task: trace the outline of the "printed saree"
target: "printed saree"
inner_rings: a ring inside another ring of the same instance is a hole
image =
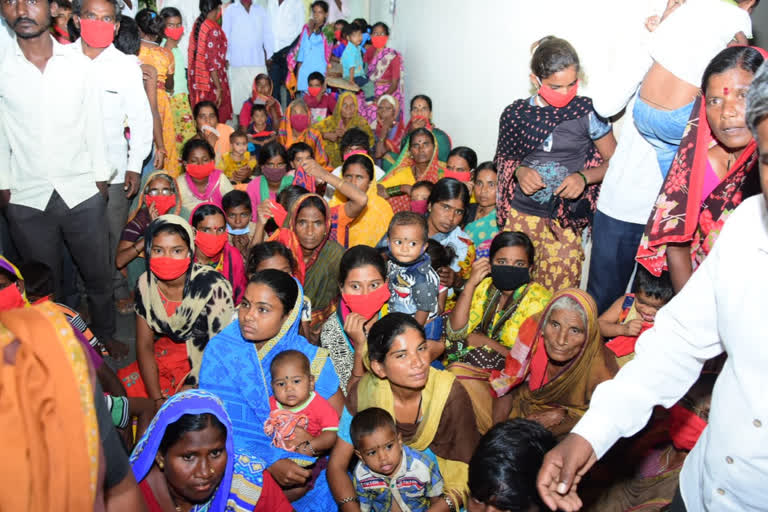
[[[403,59],[401,54],[392,48],[385,47],[372,57],[368,65],[368,77],[375,85],[374,94],[376,99],[370,103],[365,101],[365,94],[361,91],[357,94],[360,102],[359,112],[370,124],[375,121],[379,98],[390,88],[390,81],[398,79],[398,87],[392,94],[398,102],[397,113],[402,120],[403,114],[402,107],[404,100],[404,85],[405,75]]]
[[[232,420],[234,444],[238,450],[257,454],[264,459],[267,468],[279,459],[290,459],[302,466],[309,466],[315,462],[314,458],[299,453],[286,451],[274,446],[270,437],[264,431],[264,424],[270,414],[269,398],[272,394],[270,367],[272,361],[277,354],[285,350],[299,350],[309,359],[311,372],[315,378],[315,391],[326,400],[339,391],[339,380],[326,350],[310,344],[299,333],[303,303],[303,291],[300,285],[297,300],[276,336],[265,343],[260,349],[242,336],[238,320],[232,323],[210,341],[204,354],[200,376],[200,388],[219,395]],[[326,481],[324,470],[310,492],[293,504],[296,510],[326,512],[333,509],[335,505]]]
[[[227,39],[220,25],[214,21],[207,19],[201,24],[197,34],[190,34],[188,52],[188,85],[190,102],[193,108],[198,102],[206,100],[218,103],[210,75],[213,71],[217,73],[221,86],[221,102],[217,105],[219,122],[226,123],[232,116],[233,112],[227,70]]]
[[[352,92],[344,92],[338,98],[334,111],[332,115],[314,125],[313,129],[321,134],[328,132],[334,131],[338,128],[343,128],[345,132],[352,128],[357,128],[365,132],[368,136],[370,146],[372,147],[374,143],[374,137],[368,122],[365,118],[357,114],[358,106],[358,99]],[[342,165],[343,161],[340,149],[340,140],[334,141],[324,140],[323,145],[331,167],[335,168]],[[344,100],[349,97],[354,101],[355,107],[355,116],[346,123],[342,120],[341,113],[342,107]]]
[[[704,201],[701,200],[707,164],[708,150],[717,143],[712,134],[706,116],[706,100],[700,96],[695,103],[680,146],[651,213],[635,259],[654,275],[658,276],[668,268],[666,248],[671,243],[690,243],[692,264],[694,271],[706,257],[717,239],[723,226],[730,215],[743,200],[760,192],[757,145],[754,140],[750,142],[722,180]]]
[[[252,512],[261,497],[263,482],[263,472],[266,468],[265,462],[256,456],[236,451],[234,445],[233,427],[222,402],[216,395],[204,390],[188,390],[177,394],[167,400],[156,414],[148,428],[133,450],[130,460],[136,481],[140,483],[145,479],[154,465],[160,445],[168,427],[185,415],[212,414],[226,427],[226,453],[227,459],[225,472],[221,481],[207,503],[194,505],[191,512],[228,510],[240,512]]]
[[[560,108],[532,106],[529,99],[520,99],[506,107],[500,118],[496,155],[494,161],[498,169],[498,192],[497,209],[499,230],[503,230],[508,220],[512,200],[517,192],[517,184],[513,174],[526,156],[538,148],[556,128],[562,122],[587,116],[594,110],[591,98],[576,97],[567,106]],[[551,219],[556,221],[564,228],[572,228],[578,232],[589,225],[595,210],[600,188],[600,184],[593,184],[588,186],[580,198],[572,201],[554,198]],[[585,170],[602,164],[602,157],[593,143],[585,163]]]
[[[566,409],[566,417],[561,423],[550,429],[556,435],[567,433],[588,408],[591,396],[598,384],[613,377],[619,369],[615,357],[603,344],[597,320],[597,308],[593,299],[585,292],[574,287],[555,293],[545,311],[526,320],[519,329],[517,340],[507,356],[504,370],[491,372],[490,382],[496,397],[512,392],[516,394],[510,418],[524,417],[554,408]],[[548,380],[546,373],[548,358],[543,338],[544,325],[557,301],[565,296],[579,303],[587,317],[586,338],[578,355],[561,369],[558,374]],[[529,385],[522,385],[526,380]]]
[[[280,122],[277,132],[277,141],[287,149],[297,142],[305,142],[311,147],[314,155],[314,159],[323,167],[329,170],[328,158],[322,138],[320,134],[314,127],[310,127],[300,133],[295,132],[290,122],[291,116],[295,103],[302,100],[296,100],[287,107],[285,115]]]

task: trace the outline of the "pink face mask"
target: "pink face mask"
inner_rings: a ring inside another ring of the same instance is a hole
[[[410,204],[410,208],[412,212],[423,215],[427,213],[428,207],[428,200],[411,200]]]
[[[299,132],[303,132],[308,129],[309,125],[309,116],[306,114],[291,114],[290,120],[293,130]]]

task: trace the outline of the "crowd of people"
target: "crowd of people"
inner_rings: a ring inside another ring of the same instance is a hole
[[[247,0],[199,0],[199,9],[167,1],[158,11],[112,0],[4,0],[3,21],[15,33],[0,58],[0,266],[0,437],[11,452],[0,480],[0,508],[31,510],[186,511],[459,511],[566,510],[627,511],[760,510],[765,504],[767,410],[761,397],[764,328],[758,319],[764,280],[759,271],[768,247],[768,51],[748,44],[756,0],[668,0],[653,17],[638,21],[646,37],[626,74],[612,77],[613,96],[591,98],[577,94],[583,74],[577,50],[565,39],[548,35],[532,45],[529,75],[534,94],[511,103],[500,115],[496,154],[486,162],[435,125],[431,97],[403,93],[409,58],[389,46],[390,26],[347,17],[342,0],[268,0],[266,9]],[[115,338],[117,315],[135,315],[135,350]],[[625,122],[617,138],[611,120],[624,110]]]

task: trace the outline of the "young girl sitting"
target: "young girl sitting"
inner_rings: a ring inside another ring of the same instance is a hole
[[[204,202],[210,202],[220,206],[223,195],[234,189],[222,171],[215,168],[215,153],[213,148],[207,141],[200,139],[191,139],[184,146],[182,154],[182,160],[185,172],[177,181],[183,208],[191,211]]]
[[[276,133],[273,127],[270,126],[269,119],[266,107],[261,104],[254,104],[251,110],[251,121],[248,125],[246,131],[248,139],[248,151],[258,155],[262,147],[266,144],[276,139]]]
[[[488,257],[491,242],[498,232],[498,227],[496,219],[496,203],[498,174],[495,164],[489,161],[479,165],[474,173],[472,182],[474,195],[476,202],[469,205],[464,230],[471,238],[477,250],[476,258]]]
[[[635,279],[635,293],[626,294],[615,301],[611,307],[599,317],[598,321],[601,335],[606,339],[614,338],[605,345],[616,354],[621,367],[634,357],[635,344],[641,333],[653,326],[657,311],[672,299],[674,293],[668,272],[663,272],[660,277],[654,276],[642,266],[638,265],[637,273]]]

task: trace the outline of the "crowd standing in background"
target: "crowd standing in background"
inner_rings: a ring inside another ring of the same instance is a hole
[[[768,239],[768,52],[749,43],[756,0],[668,0],[638,26],[644,37],[609,83],[590,83],[594,98],[578,94],[584,73],[575,47],[553,34],[534,42],[527,71],[534,94],[513,101],[499,114],[496,154],[480,155],[436,126],[440,111],[457,106],[435,104],[427,94],[404,95],[409,56],[390,47],[388,24],[350,18],[344,0],[268,0],[265,8],[249,0],[162,1],[155,10],[132,0],[6,0],[0,3],[4,22],[14,34],[0,45],[0,366],[0,436],[8,450],[8,470],[0,472],[0,508],[9,510],[210,511],[456,511],[460,510],[735,511],[765,509],[768,411],[760,395],[768,356],[760,310]],[[135,344],[117,340],[118,324],[135,323]],[[624,111],[624,126],[616,137],[611,120]]]

